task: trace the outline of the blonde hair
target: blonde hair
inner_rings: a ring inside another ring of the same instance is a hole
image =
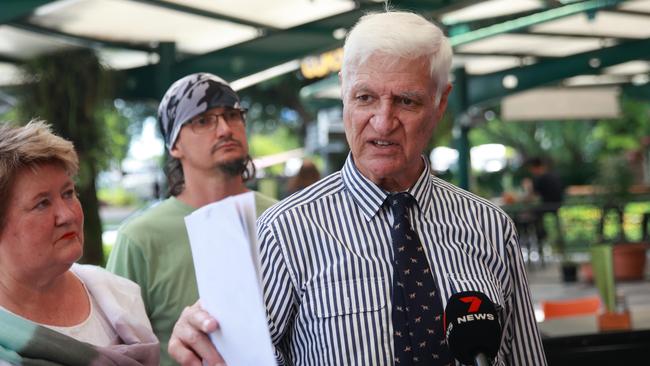
[[[26,168],[31,168],[44,163],[60,163],[67,173],[72,177],[77,174],[79,166],[78,156],[72,143],[52,133],[50,126],[43,121],[37,120],[32,120],[25,126],[19,127],[6,123],[0,124],[0,233],[3,228],[7,207],[14,180],[19,170]]]
[[[453,52],[449,41],[440,28],[420,15],[408,12],[390,10],[380,13],[371,13],[362,17],[348,34],[345,41],[343,55],[342,77],[344,82],[347,78],[347,73],[352,71],[375,53],[411,59],[427,56],[429,61],[431,79],[436,83],[436,105],[438,105],[442,94],[447,86]]]

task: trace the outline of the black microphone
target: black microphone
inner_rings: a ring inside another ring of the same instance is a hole
[[[498,353],[501,339],[501,328],[495,306],[489,298],[483,293],[474,291],[467,291],[454,294],[448,300],[444,314],[444,329],[448,346],[452,355],[461,363],[477,366],[489,366]]]

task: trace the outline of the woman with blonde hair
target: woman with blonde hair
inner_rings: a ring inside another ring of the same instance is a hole
[[[16,127],[6,124],[0,125],[0,364],[24,364],[35,363],[53,365],[77,364],[158,365],[158,342],[147,319],[139,287],[130,281],[114,275],[98,267],[75,264],[83,252],[83,212],[75,190],[73,179],[78,171],[78,158],[72,143],[53,134],[44,122],[34,121],[23,127]]]

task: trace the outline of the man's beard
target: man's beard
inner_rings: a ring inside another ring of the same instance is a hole
[[[238,158],[218,164],[216,168],[226,174],[234,177],[239,176],[246,170],[248,161],[249,160],[247,156]]]

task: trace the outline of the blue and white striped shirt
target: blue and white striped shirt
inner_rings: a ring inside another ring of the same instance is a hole
[[[280,365],[359,365],[368,366],[393,365],[393,350],[391,314],[392,249],[390,231],[391,214],[384,202],[389,193],[365,178],[356,168],[350,154],[342,170],[327,177],[270,208],[258,221],[258,231],[263,287],[271,334]],[[506,214],[489,202],[433,176],[428,165],[410,191],[417,201],[417,207],[410,210],[410,220],[424,247],[445,306],[448,297],[459,291],[474,290],[487,294],[499,309],[504,336],[495,365],[547,365],[534,316],[525,271],[513,223]]]

